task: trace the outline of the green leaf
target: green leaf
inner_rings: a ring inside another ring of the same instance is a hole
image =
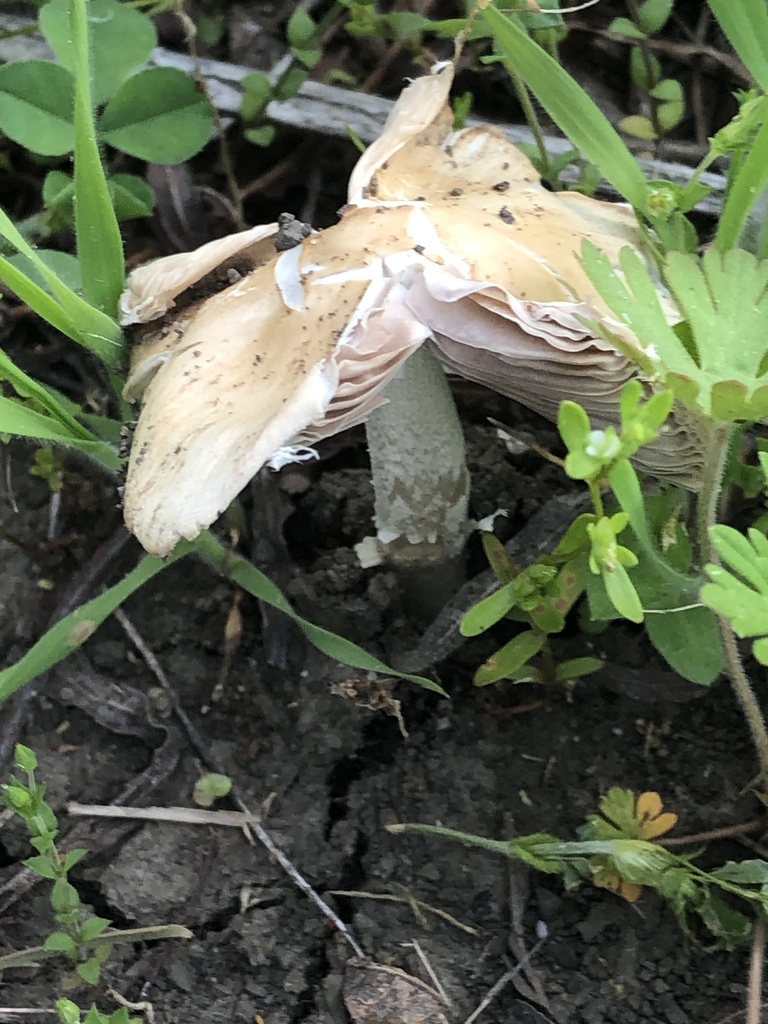
[[[612,20],[608,26],[608,30],[613,33],[623,35],[631,39],[635,39],[639,40],[645,38],[643,31],[629,19],[624,17],[617,17]]]
[[[726,565],[706,565],[706,571],[711,581],[701,588],[701,600],[720,615],[728,619],[735,633],[740,637],[763,637],[753,647],[754,654],[764,664],[768,653],[765,637],[768,632],[768,542],[756,529],[750,529],[748,539],[733,528],[719,524],[710,529],[710,537],[714,546]]]
[[[290,17],[286,26],[286,34],[289,45],[293,48],[302,48],[310,46],[314,41],[317,30],[317,26],[312,18],[304,9],[296,7]]]
[[[301,87],[308,78],[307,72],[301,68],[294,66],[289,68],[285,74],[275,83],[274,90],[274,98],[277,100],[285,100],[290,99],[297,95]]]
[[[29,277],[10,260],[0,256],[0,279],[24,302],[57,330],[74,340],[80,341],[79,332],[59,304],[48,292]],[[34,265],[42,277],[41,261]]]
[[[245,121],[251,120],[257,115],[261,116],[266,106],[272,97],[273,89],[271,81],[264,72],[255,72],[246,76],[242,80],[243,95],[241,109],[241,115]]]
[[[657,134],[652,122],[648,117],[640,115],[630,115],[621,119],[618,123],[620,130],[637,138],[649,141],[653,141],[657,138]]]
[[[724,671],[725,661],[716,621],[708,608],[691,607],[681,611],[669,611],[658,614],[646,614],[644,624],[650,640],[671,668],[684,678],[700,685],[709,686]],[[642,596],[643,590],[639,578],[640,566],[635,572],[636,585]]]
[[[79,930],[79,935],[81,942],[88,943],[101,934],[110,926],[111,922],[107,919],[95,916],[84,921]]]
[[[514,638],[489,658],[477,670],[474,676],[474,683],[480,687],[503,679],[515,679],[529,660],[540,652],[546,640],[546,636],[538,631],[527,630]]]
[[[77,848],[67,852],[64,858],[63,865],[64,871],[68,872],[86,856],[88,851],[82,848]]]
[[[558,682],[568,682],[596,672],[602,669],[605,664],[601,659],[590,657],[582,657],[567,660],[558,664],[555,671],[555,680]]]
[[[662,103],[657,109],[657,119],[662,132],[667,132],[678,125],[684,116],[685,110],[685,106],[683,102],[670,102]]]
[[[615,343],[651,377],[656,376],[663,369],[691,376],[697,372],[697,365],[668,323],[660,302],[656,284],[650,276],[646,265],[637,253],[627,247],[621,251],[620,260],[623,279],[614,269],[608,257],[587,239],[582,246],[582,265],[601,296],[638,338],[642,348],[630,347],[612,336]],[[600,324],[594,323],[596,330],[601,330]]]
[[[579,452],[585,447],[591,428],[588,415],[581,405],[566,399],[559,406],[557,423],[559,432],[569,451],[574,452]]]
[[[703,685],[709,685],[723,671],[724,657],[716,620],[708,609],[694,606],[699,604],[699,579],[677,571],[659,553],[649,531],[647,514],[637,474],[629,462],[622,459],[610,473],[609,480],[622,509],[629,514],[631,527],[637,537],[639,562],[633,571],[632,580],[645,613],[644,624],[652,643],[673,669],[685,678]],[[590,592],[590,604],[594,596]]]
[[[153,191],[147,183],[136,175],[128,174],[117,174],[108,178],[107,182],[116,217],[120,221],[151,216],[155,200]]]
[[[54,951],[69,954],[73,953],[77,947],[75,940],[68,933],[61,931],[55,931],[48,935],[43,945],[43,949],[47,951]]]
[[[114,210],[118,221],[150,216],[154,207],[154,193],[144,180],[132,174],[118,174],[107,178],[107,185]],[[43,188],[43,198],[46,206],[56,210],[63,220],[63,226],[74,226],[74,182],[70,176],[55,169],[47,174]],[[53,250],[36,250],[70,287],[82,287],[82,279],[77,260],[68,253],[59,253]],[[52,263],[44,253],[53,252],[59,258],[67,257],[77,269],[77,278],[66,277],[59,266]],[[29,265],[24,265],[25,272],[30,273]]]
[[[754,205],[768,186],[768,120],[761,126],[749,145],[745,158],[740,164],[729,185],[714,241],[715,247],[723,253],[736,246],[747,224]]]
[[[145,64],[157,42],[154,25],[148,17],[129,5],[112,0],[88,0],[88,18],[91,41],[91,65],[93,100],[100,105],[107,101],[131,72]],[[39,22],[41,30],[62,64],[74,74],[76,61],[69,19],[70,0],[51,0],[39,12]]]
[[[14,750],[14,764],[22,771],[29,774],[35,772],[38,766],[38,760],[34,751],[30,748],[20,743],[16,743]]]
[[[760,371],[768,346],[762,332],[768,313],[768,262],[759,262],[748,251],[735,249],[722,254],[710,248],[701,259],[692,254],[670,253],[665,268],[665,276],[678,306],[688,322],[698,351],[701,368],[692,374],[693,383],[698,385],[697,404],[708,414],[720,419],[758,419],[768,414],[768,376]]]
[[[643,622],[644,616],[642,605],[636,590],[623,564],[617,564],[612,570],[603,569],[602,574],[608,596],[616,610],[625,618],[636,623]]]
[[[753,859],[737,862],[730,862],[710,872],[713,878],[741,885],[754,885],[763,886],[768,885],[768,864],[765,860]]]
[[[633,82],[648,93],[662,77],[662,69],[659,60],[651,53],[645,55],[641,47],[633,47],[630,53],[630,76]]]
[[[88,984],[94,986],[99,983],[102,964],[100,960],[96,957],[92,957],[76,966],[76,971],[80,978]],[[88,1024],[88,1018],[86,1018],[86,1024]],[[95,1020],[99,1020],[98,1016]]]
[[[66,879],[58,878],[54,883],[51,890],[51,905],[57,914],[67,915],[78,909],[80,905],[80,899],[77,890]]]
[[[512,608],[518,603],[516,591],[514,582],[509,582],[473,606],[463,617],[460,624],[460,631],[463,636],[468,637],[476,636],[486,631],[505,617]]]
[[[645,0],[638,9],[637,18],[638,23],[643,32],[649,36],[658,33],[664,26],[671,15],[676,0]]]
[[[612,842],[610,854],[619,873],[628,881],[642,885],[657,886],[660,876],[674,864],[676,859],[674,854],[655,843],[636,839],[617,839]]]
[[[82,284],[79,261],[70,253],[57,250],[41,249],[35,249],[36,254],[40,259],[63,283],[67,287],[76,292],[81,288]],[[45,289],[45,280],[35,265],[24,254],[18,253],[7,261],[41,287]]]
[[[81,1020],[81,1015],[79,1007],[70,1000],[62,998],[57,1000],[55,1005],[61,1024],[80,1024]]]
[[[77,440],[96,442],[96,438],[70,414],[66,407],[53,396],[50,391],[15,365],[8,355],[0,348],[0,380],[4,380],[11,384],[19,396],[30,400],[49,416],[57,421],[70,437]]]
[[[633,790],[614,786],[599,800],[599,814],[590,815],[585,826],[580,829],[581,838],[612,840],[616,838],[637,838],[638,822],[636,811],[636,796]]]
[[[9,137],[30,151],[45,156],[59,156],[70,152],[74,146],[74,91],[72,78],[64,68],[49,61],[28,60],[11,62],[0,66],[0,129]]]
[[[276,128],[272,123],[255,128],[246,128],[243,134],[247,141],[255,145],[262,147],[267,147],[274,141],[276,134]]]
[[[710,932],[718,938],[717,948],[732,950],[737,948],[749,939],[753,928],[753,920],[731,907],[707,888],[703,888],[702,893],[702,898],[696,908],[701,919]]]
[[[199,92],[193,79],[182,71],[172,68],[151,68],[140,72],[126,81],[108,104],[99,120],[99,129],[105,141],[128,154],[151,162],[163,164],[181,163],[191,158],[208,142],[213,130],[213,116],[206,98]]]
[[[95,307],[112,316],[116,316],[125,276],[125,266],[121,236],[108,188],[97,141],[90,81],[90,47],[86,0],[70,0],[70,29],[72,38],[75,81],[75,149],[74,172],[76,246],[82,274],[84,295]]]
[[[744,250],[734,249],[722,254],[711,248],[701,258],[691,253],[670,252],[663,268],[665,279],[689,330],[690,344],[686,345],[678,331],[667,324],[655,285],[641,259],[631,249],[623,249],[620,257],[625,279],[622,283],[605,256],[589,243],[584,244],[583,265],[604,300],[632,330],[643,347],[633,356],[644,371],[661,377],[688,404],[697,407],[705,416],[728,421],[755,420],[768,415],[768,374],[762,371],[768,345],[761,330],[768,314],[768,261],[761,262]],[[632,355],[621,339],[613,338],[615,344]],[[608,336],[598,324],[595,329]]]
[[[485,555],[493,572],[502,585],[512,581],[518,574],[502,542],[492,533],[485,531],[482,534],[482,542]],[[766,465],[768,468],[768,454],[766,454]]]
[[[677,103],[682,106],[684,99],[683,90],[681,84],[677,80],[671,79],[664,79],[656,84],[651,90],[650,94],[654,99],[668,103]]]
[[[92,600],[85,603],[50,629],[14,664],[0,671],[0,700],[5,699],[30,680],[46,671],[80,646],[110,614],[144,583],[160,572],[185,552],[181,550],[165,561],[146,555],[133,570],[120,582]]]
[[[707,0],[721,28],[728,38],[738,55],[762,90],[768,93],[768,11],[763,0]]]
[[[53,880],[57,878],[58,874],[53,865],[50,857],[43,855],[36,855],[25,859],[24,865],[39,876],[46,879]]]
[[[645,179],[635,158],[602,112],[561,65],[544,51],[511,19],[491,5],[482,10],[482,17],[487,23],[503,58],[524,80],[553,119],[582,154],[599,169],[602,175],[638,210],[646,212],[648,191]]]

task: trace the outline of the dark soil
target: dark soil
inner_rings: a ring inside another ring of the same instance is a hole
[[[437,822],[491,837],[547,830],[569,838],[610,785],[657,790],[681,818],[677,831],[691,833],[745,821],[757,813],[752,798],[741,795],[755,768],[748,738],[727,686],[684,689],[685,703],[672,703],[647,651],[619,628],[592,640],[616,671],[610,687],[586,681],[569,693],[503,686],[476,691],[468,680],[485,648],[470,648],[438,670],[447,700],[402,684],[396,688],[407,738],[394,717],[333,694],[339,688],[365,693],[365,680],[319,656],[291,629],[285,670],[267,666],[258,611],[248,600],[242,603],[244,631],[217,702],[210,702],[224,663],[224,629],[235,589],[190,560],[170,568],[129,603],[126,612],[167,674],[215,769],[231,775],[246,806],[258,810],[271,837],[313,887],[328,898],[370,958],[430,982],[416,944],[451,1002],[446,1008],[396,975],[343,967],[352,950],[260,845],[250,846],[239,830],[196,825],[141,823],[116,836],[111,825],[92,824],[76,842],[100,850],[75,872],[85,900],[121,927],[176,922],[192,928],[194,939],[146,947],[118,947],[107,968],[108,981],[127,999],[149,998],[159,1021],[343,1021],[345,994],[356,1021],[423,1021],[417,995],[452,1022],[465,1020],[497,980],[535,943],[537,922],[544,922],[549,936],[526,969],[493,1000],[480,1018],[489,1022],[713,1022],[728,1019],[744,1002],[747,953],[707,953],[682,937],[670,911],[651,894],[633,906],[603,889],[565,893],[558,878],[530,875],[494,856],[426,837],[389,835],[384,826],[397,821]],[[66,801],[109,802],[146,769],[167,728],[179,762],[150,795],[153,806],[189,805],[201,760],[157,699],[157,681],[116,622],[110,622],[86,645],[84,658],[64,664],[38,702],[24,740],[35,749],[65,831],[80,823],[63,810]],[[307,564],[287,569],[284,586],[304,614],[384,654],[413,641],[387,572],[359,570],[348,546],[330,543]],[[314,539],[317,517],[343,524],[351,542],[370,530],[369,484],[364,470],[325,466],[299,502],[290,533]],[[493,439],[472,428],[480,505],[490,484],[514,508],[513,488],[532,503],[547,492],[548,469],[526,477]],[[7,946],[35,945],[51,925],[43,884],[12,903],[3,889],[3,934]],[[20,549],[4,544],[4,635],[8,637],[40,573]],[[49,1007],[61,969],[47,966],[5,973],[3,1004]],[[39,539],[46,510],[42,485],[29,486],[21,456],[13,474],[21,511],[13,520],[29,542]],[[1,832],[4,875],[9,884],[26,849],[22,828],[11,820]],[[622,695],[620,679],[638,655],[648,661],[646,703]],[[743,856],[733,841],[712,849],[718,859]],[[114,733],[131,725],[155,741]],[[137,690],[155,701],[151,710],[137,702]],[[398,994],[411,1009],[393,1009]]]
[[[558,877],[530,874],[498,857],[428,837],[390,835],[384,826],[397,821],[436,822],[494,838],[547,830],[569,839],[611,785],[658,792],[679,817],[678,833],[694,833],[749,821],[760,812],[748,789],[756,768],[746,729],[723,680],[707,691],[669,678],[635,628],[617,626],[598,636],[581,635],[575,621],[561,647],[571,655],[595,651],[607,659],[606,671],[566,692],[502,685],[482,691],[471,686],[472,669],[490,652],[489,640],[468,645],[434,670],[448,700],[403,683],[389,689],[322,658],[295,631],[195,561],[172,565],[126,605],[127,616],[168,678],[171,696],[116,619],[106,623],[77,655],[36,685],[22,738],[38,755],[51,802],[61,816],[63,849],[81,845],[92,851],[73,874],[85,901],[121,928],[175,922],[192,929],[192,940],[115,947],[104,977],[126,1000],[151,1002],[157,1023],[358,1024],[463,1022],[547,929],[526,966],[492,998],[478,1019],[489,1024],[636,1024],[712,1024],[742,1020],[749,951],[708,953],[683,937],[670,910],[651,893],[634,905],[603,889],[565,891]],[[260,482],[244,499],[252,513],[253,555],[277,580],[302,614],[389,659],[413,646],[419,637],[387,570],[361,570],[351,546],[372,531],[370,486],[362,434],[331,441],[317,466],[289,468]],[[31,452],[18,448],[8,467],[1,519],[15,540],[0,540],[0,646],[12,662],[38,634],[80,567],[119,528],[113,486],[72,465],[53,542],[46,541],[51,503],[45,483],[29,475]],[[511,512],[502,529],[511,537],[565,484],[561,471],[531,454],[509,455],[485,422],[488,415],[533,432],[540,445],[556,447],[553,429],[497,397],[466,387],[458,396],[470,443],[474,513],[480,519],[502,506]],[[199,772],[207,766],[232,777],[241,803],[260,814],[270,837],[312,887],[329,902],[371,961],[364,961],[262,845],[249,843],[240,829],[187,824],[95,822],[68,814],[67,802],[190,807]],[[0,943],[10,950],[37,945],[52,928],[46,883],[26,887],[19,863],[29,852],[22,825],[10,818],[0,831]],[[316,148],[329,184],[320,203],[296,165],[247,210],[265,219],[286,208],[321,222],[340,203],[351,153],[321,142]],[[67,989],[59,962],[5,971],[2,1005],[47,1009]],[[566,54],[588,80],[604,79],[621,114],[634,109],[620,72],[627,56],[610,41],[579,59],[579,30]],[[64,387],[73,370],[55,341],[31,345],[29,323],[14,335],[29,370]],[[337,50],[353,71],[382,57],[377,40]],[[706,856],[717,862],[745,855],[743,842],[713,843]],[[133,564],[139,552],[130,545],[108,564],[110,581]],[[408,62],[401,52],[388,63],[384,86],[400,81]],[[286,141],[258,157],[258,173],[285,156]],[[711,70],[684,59],[705,98]],[[224,640],[235,607],[243,621],[233,646]],[[685,128],[693,144],[714,129],[697,121]],[[99,378],[78,363],[75,372],[83,389]],[[14,737],[16,705],[6,710],[4,738]],[[686,25],[697,25],[696,5],[679,4]],[[484,567],[478,550],[471,551],[471,572]]]

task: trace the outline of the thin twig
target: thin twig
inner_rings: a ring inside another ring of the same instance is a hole
[[[722,839],[742,836],[766,828],[765,822],[760,819],[748,822],[678,837],[663,837],[655,840],[660,846],[671,847],[712,842]]]
[[[142,820],[169,823],[192,824],[244,828],[257,819],[255,815],[245,814],[239,811],[215,810],[178,806],[164,807],[160,806],[144,807],[82,804],[74,801],[66,805],[67,812],[75,816],[88,816],[104,818],[116,818]]]
[[[411,942],[403,945],[410,945],[416,952],[435,989],[439,994],[442,1001],[446,1007],[450,1007],[452,1003],[432,966],[417,940],[413,939]]]
[[[0,1007],[0,1020],[12,1021],[22,1017],[27,1017],[35,1015],[54,1015],[58,1012],[54,1009],[20,1008]]]
[[[548,934],[544,933],[515,967],[507,971],[492,987],[472,1014],[465,1020],[464,1024],[472,1024],[500,993],[532,959],[546,941]]]
[[[390,893],[375,893],[352,890],[329,890],[330,895],[356,899],[369,899],[393,902],[407,905],[418,911],[426,911],[441,918],[450,924],[470,935],[478,935],[477,929],[465,924],[455,918],[446,911],[421,901],[410,895],[406,896],[400,896]]]
[[[766,945],[766,929],[765,922],[762,917],[758,917],[755,924],[750,960],[745,1024],[761,1024],[763,966],[764,962]]]
[[[247,832],[251,832],[273,857],[295,884],[333,925],[358,956],[365,957],[365,953],[357,942],[349,928],[312,887],[278,847],[241,798],[237,786],[233,783],[230,797],[248,821],[242,826]],[[115,614],[123,628],[155,675],[171,701],[174,712],[186,731],[190,742],[202,760],[210,767],[217,771],[221,768],[214,763],[198,731],[180,704],[179,700],[159,662],[123,609],[119,608]]]

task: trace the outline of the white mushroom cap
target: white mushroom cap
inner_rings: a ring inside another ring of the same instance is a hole
[[[408,237],[409,210],[386,210],[379,215],[353,210],[333,231],[318,233],[178,316],[169,334],[166,325],[158,326],[158,338],[142,345],[129,380],[146,379],[147,349],[152,369],[133,441],[124,497],[125,522],[151,553],[166,554],[180,537],[192,538],[215,519],[261,467],[271,459],[284,460],[287,449],[298,448],[362,421],[381,400],[378,394],[403,361],[430,333],[404,305],[397,259],[392,267],[379,253],[401,250]],[[163,361],[157,360],[154,348],[165,345]]]
[[[264,463],[280,464],[308,444],[364,420],[381,401],[382,389],[412,352],[429,338],[446,366],[554,418],[562,398],[578,399],[599,425],[618,420],[620,388],[638,372],[635,363],[585,326],[585,318],[606,320],[631,352],[635,340],[602,303],[578,261],[582,243],[588,237],[617,265],[621,247],[642,245],[637,222],[629,208],[543,189],[530,162],[497,130],[488,126],[454,133],[446,103],[453,68],[410,84],[396,104],[384,135],[363,155],[350,181],[350,202],[340,223],[277,256],[272,245],[276,224],[257,228],[135,271],[123,303],[125,322],[155,320],[134,351],[127,394],[145,394],[131,453],[125,492],[125,521],[151,553],[166,554],[180,537],[191,538],[211,523]],[[701,438],[681,411],[657,441],[641,450],[639,462],[651,471],[696,487],[701,464]]]

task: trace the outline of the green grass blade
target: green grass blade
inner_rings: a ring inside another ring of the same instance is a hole
[[[49,416],[59,422],[64,430],[74,439],[92,441],[98,439],[76,419],[72,412],[59,401],[54,394],[19,368],[1,348],[0,350],[0,379],[9,382],[19,396],[31,400]]]
[[[436,683],[428,678],[396,671],[352,642],[330,631],[311,623],[297,614],[277,586],[249,561],[228,551],[210,532],[205,531],[191,544],[191,548],[215,566],[217,570],[234,580],[250,594],[285,613],[296,623],[307,638],[316,648],[330,657],[354,668],[402,678],[438,693],[445,695],[443,689]]]
[[[64,426],[54,418],[22,404],[16,400],[0,396],[0,433],[21,437],[36,441],[48,441],[81,451],[113,473],[119,468],[120,462],[115,448],[106,442],[93,436],[86,438],[70,434]]]
[[[69,288],[33,249],[4,212],[0,209],[0,235],[31,261],[37,269],[68,320],[77,333],[74,337],[68,332],[63,332],[96,354],[111,368],[115,367],[122,349],[122,334],[117,323],[105,313],[93,306]],[[39,308],[30,302],[31,309],[47,320],[48,303]],[[1,276],[5,277],[6,272],[4,268]],[[38,293],[29,292],[34,298]],[[50,321],[54,327],[59,325]]]
[[[647,212],[647,183],[634,157],[610,123],[591,99],[562,67],[536,43],[512,20],[491,5],[482,12],[503,58],[524,80],[550,115],[574,145],[633,206],[643,213]]]
[[[134,569],[121,581],[97,597],[85,603],[50,629],[19,661],[0,672],[0,701],[4,700],[29,681],[51,668],[79,647],[111,613],[138,589],[164,569],[186,555],[196,552],[223,574],[234,580],[249,593],[282,611],[294,620],[313,645],[331,657],[355,668],[406,679],[443,695],[444,691],[433,681],[424,677],[397,672],[353,643],[305,620],[295,612],[279,589],[249,561],[230,552],[207,531],[192,542],[181,541],[166,559],[145,555]],[[0,399],[0,432],[2,427],[3,400]]]
[[[165,560],[152,556],[144,556],[136,567],[120,582],[92,600],[85,603],[47,631],[19,661],[0,672],[0,700],[4,700],[26,683],[48,670],[82,645],[85,641],[110,614],[141,586],[187,552],[190,548],[180,547]]]
[[[79,333],[59,304],[52,296],[6,259],[0,256],[0,280],[12,290],[19,299],[55,328],[72,340],[80,341]]]
[[[762,90],[768,93],[768,11],[764,0],[708,0],[709,5],[722,29],[740,58]]]
[[[78,258],[81,266],[84,294],[97,308],[111,315],[115,315],[124,280],[125,271],[122,241],[101,160],[95,129],[90,76],[88,22],[85,0],[70,0],[70,22],[74,47],[75,107],[75,151],[74,162],[75,222]]]
[[[715,237],[715,246],[721,253],[736,246],[746,225],[752,208],[768,186],[768,121],[762,125],[749,149],[748,154],[736,173],[728,193],[722,212]]]

